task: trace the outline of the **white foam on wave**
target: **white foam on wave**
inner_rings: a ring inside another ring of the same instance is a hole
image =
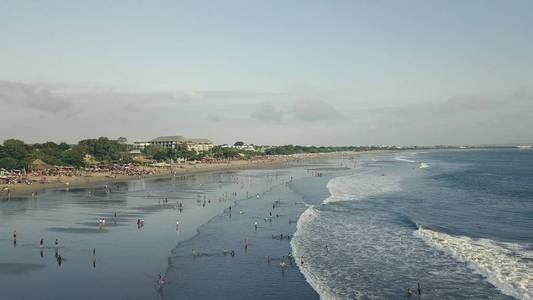
[[[327,203],[341,201],[348,201],[361,200],[367,197],[374,195],[400,190],[400,186],[399,184],[400,178],[396,176],[387,176],[384,174],[376,174],[369,172],[365,172],[352,175],[333,178],[328,182],[327,187],[331,196],[325,199],[323,203]]]
[[[405,162],[412,163],[416,163],[416,161],[408,159],[403,156],[398,156],[394,158],[395,160]]]
[[[352,175],[337,177],[330,180],[327,185],[330,196],[323,201],[324,205],[326,203],[342,201],[354,201],[361,200],[370,196],[400,190],[400,177],[392,175],[387,176],[378,172],[378,170],[372,168],[360,170],[358,173]],[[314,205],[310,205],[302,214],[298,220],[294,237],[291,241],[292,250],[295,257],[305,256],[304,249],[306,227],[309,228],[311,223],[316,222],[320,222],[320,216]],[[309,265],[302,266],[297,258],[297,265],[307,281],[313,288],[320,295],[321,299],[338,299],[337,295],[327,283],[325,279],[314,273]]]
[[[296,263],[299,269],[306,279],[306,280],[320,296],[321,299],[336,299],[334,294],[320,277],[313,273],[305,264],[305,256],[304,259],[304,265],[302,265],[299,258],[306,255],[302,252],[299,243],[303,242],[303,239],[299,239],[302,233],[302,229],[309,224],[319,218],[318,214],[314,208],[314,206],[309,206],[307,210],[303,212],[298,220],[296,227],[296,231],[293,238],[290,242],[293,254],[297,258]]]
[[[495,286],[504,294],[520,299],[533,299],[533,250],[529,249],[522,245],[514,243],[501,243],[488,239],[475,239],[464,236],[452,236],[447,234],[426,229],[421,227],[414,233],[420,237],[428,244],[438,249],[452,254],[456,259],[465,263],[472,269],[486,278],[491,284]]]

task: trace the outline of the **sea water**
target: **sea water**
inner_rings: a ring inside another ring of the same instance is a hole
[[[349,174],[331,179],[327,185],[330,195],[320,204],[311,205],[299,219],[297,233],[291,243],[295,256],[305,256],[305,263],[299,265],[307,280],[324,299],[407,299],[409,287],[416,298],[418,283],[421,287],[422,297],[428,299],[533,299],[533,151],[512,149],[490,150],[405,152],[389,155],[365,156]]]

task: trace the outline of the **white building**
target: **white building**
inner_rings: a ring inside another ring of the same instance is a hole
[[[181,145],[185,145],[189,151],[193,150],[199,152],[205,151],[209,151],[214,145],[212,141],[205,139],[186,138],[182,136],[162,136],[151,140],[147,142],[134,142],[134,149],[143,149],[148,146],[153,145],[158,145],[168,149],[174,149]]]

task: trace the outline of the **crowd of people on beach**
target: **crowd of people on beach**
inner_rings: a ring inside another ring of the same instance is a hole
[[[271,256],[267,256],[267,263],[270,264],[275,260],[279,260],[279,266],[283,272],[290,266],[296,264],[296,260],[290,252],[285,256],[278,258]],[[225,202],[229,200],[233,200],[232,204],[226,208],[231,218],[232,207],[237,206],[237,191],[229,193],[225,192],[218,198],[218,202]],[[276,210],[282,203],[280,198],[272,203],[272,210],[269,209],[268,216],[264,218],[264,222],[272,222],[273,218],[279,219],[280,215]],[[62,247],[59,243],[59,239],[56,238],[54,244],[54,256],[60,268],[66,260],[61,251]],[[213,202],[204,194],[198,194],[196,202],[197,206],[205,207]],[[278,233],[280,234],[272,234],[272,239],[291,241],[292,234]],[[45,239],[41,238],[38,243],[40,251],[40,256],[44,258],[44,251],[48,248],[45,243]],[[107,223],[106,217],[101,217],[96,220],[96,224],[102,231]],[[222,254],[226,256],[236,257],[237,253],[236,249],[223,249]],[[174,207],[180,213],[184,210],[184,203],[177,198]],[[92,253],[90,260],[92,267],[96,269],[96,249],[92,247]],[[167,282],[164,273],[159,273],[157,280],[160,287]],[[145,223],[144,218],[137,218],[136,223],[138,229],[144,228]],[[158,204],[169,204],[169,198],[167,197],[157,197]],[[108,186],[106,183],[104,190],[108,193],[112,193],[113,188],[119,189],[118,185],[114,185]],[[245,237],[243,244],[245,253],[251,245],[251,241]],[[17,245],[18,232],[14,230],[12,235],[14,247],[18,246]],[[203,254],[197,249],[193,248],[191,252],[193,257],[198,257]],[[246,199],[261,198],[260,194],[250,197],[248,191],[246,191]],[[231,179],[235,184],[239,184],[243,189],[244,183],[235,178]],[[253,225],[256,232],[260,227],[256,220]],[[299,259],[300,265],[304,266],[304,258],[302,255]],[[176,221],[176,231],[181,230],[179,221]],[[117,212],[112,215],[113,222],[116,224]],[[289,218],[289,224],[296,222]],[[37,194],[34,192],[31,196],[35,198]],[[244,215],[244,212],[241,208],[240,215]],[[146,195],[146,198],[154,198],[150,195]],[[183,180],[185,177],[178,177]]]
[[[141,177],[160,174],[172,173],[171,169],[167,167],[148,167],[131,164],[119,165],[107,165],[93,166],[84,168],[62,167],[57,167],[42,169],[31,171],[21,170],[3,171],[0,177],[0,184],[7,186],[19,184],[31,185],[36,183],[40,184],[53,183],[66,183],[75,178],[101,177],[112,178],[117,178],[118,176]]]

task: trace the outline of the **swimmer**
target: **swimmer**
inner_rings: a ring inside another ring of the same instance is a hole
[[[179,221],[177,221],[176,224],[176,230],[179,230]]]
[[[59,243],[57,237],[55,240],[55,246],[58,247]]]
[[[257,231],[258,225],[257,221],[256,223],[255,221],[254,226],[256,231]]]

